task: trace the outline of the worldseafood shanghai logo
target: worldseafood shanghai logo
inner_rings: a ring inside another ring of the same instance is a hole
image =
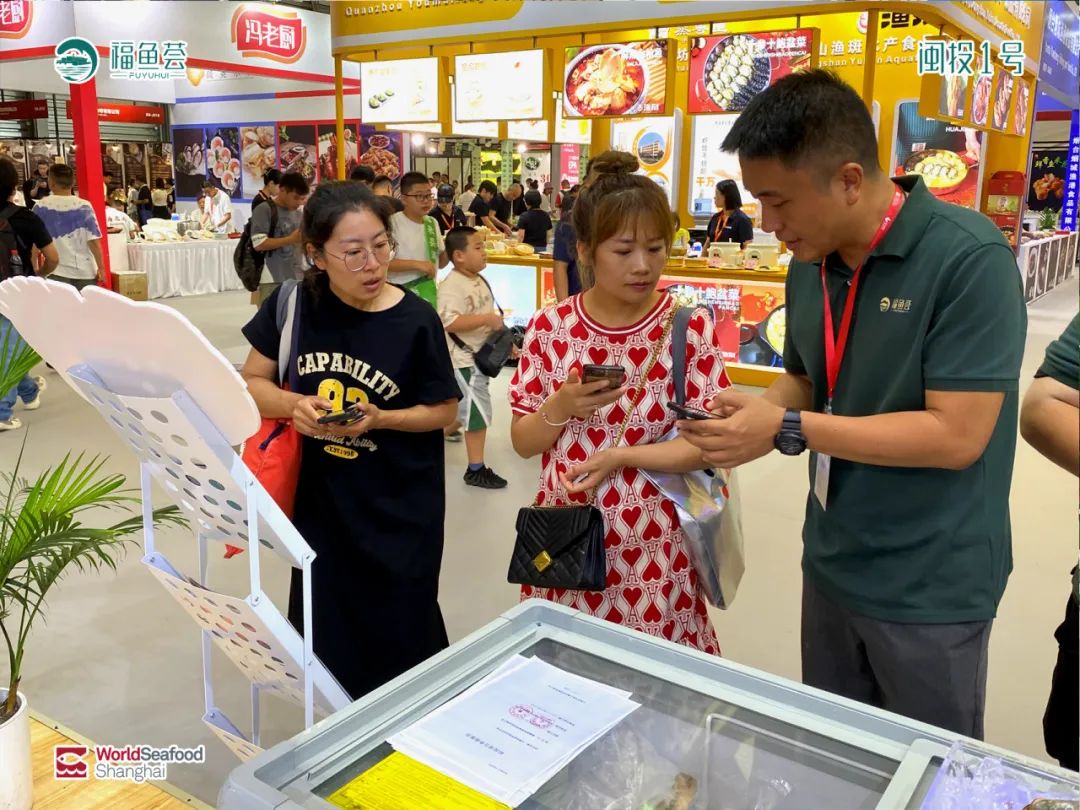
[[[206,764],[206,747],[184,748],[174,745],[167,747],[139,746],[132,745],[122,746],[100,745],[92,746],[68,744],[54,746],[54,779],[67,781],[95,779],[109,781],[128,781],[140,784],[150,781],[163,781],[167,779],[169,764]],[[92,769],[89,760],[92,752],[94,761]]]
[[[58,44],[55,49],[54,68],[60,77],[65,81],[71,84],[82,84],[93,78],[97,71],[100,63],[99,56],[92,42],[80,37],[71,37]]]

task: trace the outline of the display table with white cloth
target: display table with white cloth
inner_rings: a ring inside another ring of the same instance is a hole
[[[149,299],[179,296],[198,295],[244,289],[233,265],[233,255],[238,241],[230,239],[207,241],[193,241],[158,243],[131,243],[126,247],[131,271],[147,273]]]
[[[128,272],[130,269],[130,264],[127,249],[128,242],[126,233],[108,233],[107,238],[109,254],[110,268],[112,272]]]

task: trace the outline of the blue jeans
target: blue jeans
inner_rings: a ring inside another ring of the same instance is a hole
[[[17,396],[27,403],[34,400],[38,394],[38,386],[27,373],[17,385],[0,398],[0,421],[7,421],[11,419]],[[0,348],[5,349],[5,363],[10,361],[15,352],[24,343],[11,323],[6,318],[0,317]]]

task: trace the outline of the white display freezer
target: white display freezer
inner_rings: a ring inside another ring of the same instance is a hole
[[[254,810],[258,808],[331,808],[326,798],[391,754],[387,739],[470,687],[513,655],[535,656],[568,671],[627,691],[642,706],[581,754],[519,807],[529,810],[641,810],[668,793],[676,777],[685,773],[698,784],[691,810],[918,810],[958,735],[544,602],[532,599],[385,686],[235,769],[222,789],[218,806],[224,810]],[[1050,792],[1080,795],[1076,774],[969,740],[968,747],[1005,760],[1008,767]]]

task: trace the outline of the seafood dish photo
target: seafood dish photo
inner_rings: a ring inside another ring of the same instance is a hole
[[[277,166],[275,130],[271,124],[267,126],[245,127],[240,128],[241,145],[241,158],[244,176],[244,188],[258,189],[262,187],[262,178],[266,171]]]
[[[330,132],[322,133],[322,127],[320,127],[319,148],[319,170],[321,179],[332,179],[336,177],[338,154],[338,148],[336,132]],[[345,176],[347,177],[358,161],[358,147],[354,128],[345,127]]]
[[[209,177],[214,183],[231,197],[238,195],[241,181],[241,165],[237,148],[238,130],[223,128],[217,131],[207,144],[206,155],[206,163]]]
[[[954,152],[942,149],[928,149],[917,152],[905,161],[904,168],[906,173],[921,175],[927,187],[932,190],[941,190],[957,186],[968,176],[969,166]]]
[[[704,88],[710,100],[722,111],[732,111],[741,110],[758,93],[767,87],[772,76],[771,58],[764,52],[765,42],[749,35],[740,34],[727,37],[716,44],[706,60],[703,76]]]
[[[942,114],[952,118],[963,118],[967,85],[967,76],[950,76],[944,78],[941,88],[941,97],[939,105],[939,110]]]
[[[584,48],[568,62],[564,90],[564,104],[567,115],[572,117],[616,115],[629,115],[640,113],[663,112],[667,77],[666,47],[654,41],[621,45],[604,45]]]
[[[992,75],[980,76],[976,79],[973,91],[972,108],[972,121],[977,125],[982,126],[986,124],[992,86]]]
[[[1009,108],[1013,89],[1014,79],[1009,73],[1001,73],[993,108],[992,126],[996,129],[1005,129],[1008,121]]]
[[[401,175],[400,161],[397,155],[388,148],[393,144],[388,136],[381,134],[375,134],[367,137],[368,149],[359,157],[359,163],[368,166],[378,175],[385,175],[392,180],[396,179]]]
[[[1016,93],[1017,99],[1014,114],[1014,122],[1013,131],[1019,135],[1024,135],[1026,131],[1026,126],[1028,99],[1029,90],[1028,85],[1021,80],[1018,84]]]

